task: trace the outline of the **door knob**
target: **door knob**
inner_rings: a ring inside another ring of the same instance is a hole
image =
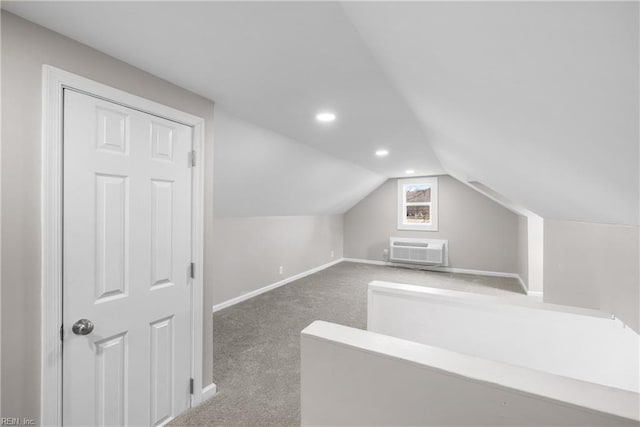
[[[79,320],[73,324],[72,328],[72,332],[77,335],[86,335],[90,334],[93,330],[94,329],[94,325],[90,320],[86,319],[81,319]]]

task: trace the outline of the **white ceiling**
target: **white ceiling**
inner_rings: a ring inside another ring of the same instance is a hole
[[[1,7],[207,97],[235,115],[317,149],[386,176],[401,176],[408,167],[420,174],[450,173],[463,180],[478,181],[546,218],[634,224],[639,223],[640,157],[638,126],[638,3],[599,2],[367,2],[340,3],[297,2],[4,2]],[[318,109],[334,109],[339,119],[330,126],[320,126],[312,119]],[[386,147],[392,152],[385,160],[374,157],[373,150]]]
[[[443,173],[442,169],[430,146],[426,144],[423,130],[401,96],[389,83],[337,3],[221,2],[55,2],[3,2],[3,8],[211,99],[228,111],[255,123],[386,176],[404,175],[405,170],[410,168],[424,174]],[[320,126],[315,120],[316,112],[325,109],[333,110],[339,118],[331,125]],[[376,148],[388,148],[391,153],[384,161],[373,155]]]
[[[639,11],[637,2],[458,2],[408,3],[376,2],[367,4],[345,3],[344,8],[383,68],[421,121],[429,142],[447,171],[463,180],[478,181],[546,218],[613,223],[638,224],[640,187],[639,164]]]
[[[214,214],[218,217],[340,214],[345,212],[385,181],[385,177],[343,160],[339,159],[238,118],[216,105],[215,110],[214,138],[215,142],[214,173],[218,179],[214,179]]]

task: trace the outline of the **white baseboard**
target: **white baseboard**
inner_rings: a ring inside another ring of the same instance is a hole
[[[351,262],[378,265],[400,267],[431,271],[442,272],[488,276],[499,277],[506,277],[519,279],[519,275],[516,273],[511,273],[490,271],[467,269],[451,267],[437,267],[421,265],[406,264],[372,260],[349,258],[344,258],[344,261]]]
[[[349,262],[361,263],[375,265],[400,267],[416,269],[428,271],[444,272],[464,274],[469,274],[485,276],[514,278],[517,279],[525,294],[537,298],[542,299],[543,293],[538,291],[529,291],[519,274],[515,273],[500,272],[480,270],[467,269],[451,267],[435,267],[420,265],[405,264],[381,261],[350,258],[345,258],[342,260]]]
[[[175,416],[173,416],[166,419],[162,422],[158,424],[157,423],[157,427],[163,427],[167,425],[171,422],[177,417]]]
[[[342,262],[345,258],[340,258],[330,262],[319,266],[279,281],[242,295],[212,306],[212,313],[216,312],[246,300],[292,282],[310,275]]]
[[[212,306],[212,313],[216,312],[269,291],[320,271],[344,261],[349,262],[368,264],[375,265],[400,267],[417,269],[429,271],[479,275],[485,276],[514,278],[518,280],[525,293],[530,296],[542,299],[542,292],[532,291],[528,291],[521,278],[517,273],[496,272],[492,271],[477,270],[448,267],[435,267],[396,263],[373,260],[350,258],[341,258],[287,278],[242,295]],[[214,389],[215,394],[215,384]]]
[[[201,402],[203,402],[211,398],[215,395],[217,391],[217,387],[215,383],[212,383],[202,389],[201,396]]]
[[[200,400],[195,402],[196,406],[201,404],[215,395],[217,391],[217,387],[215,383],[212,383],[205,387],[201,389]],[[162,427],[167,425],[176,418],[175,416],[171,417],[157,426]],[[183,414],[186,410],[182,412]]]
[[[521,276],[517,274],[517,279],[525,294],[533,299],[540,301],[538,302],[543,302],[543,292],[541,291],[533,291],[529,290],[527,285],[524,282]]]
[[[543,292],[541,291],[531,291],[527,290],[527,295],[531,297],[537,298],[541,301],[543,301]]]
[[[525,294],[529,295],[529,291],[527,286],[522,278],[518,273],[516,277],[521,287]]]

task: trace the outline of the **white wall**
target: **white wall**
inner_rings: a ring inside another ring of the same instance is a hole
[[[213,304],[217,305],[341,258],[343,254],[343,218],[342,213],[379,185],[386,178],[350,163],[337,159],[284,136],[237,117],[216,106],[214,124],[215,151],[214,156],[214,179],[215,203],[213,223],[214,242],[211,267],[213,278]],[[279,266],[283,266],[283,274],[279,273]]]
[[[530,212],[527,212],[527,251],[528,283],[528,293],[543,296],[544,286],[544,226],[545,222],[543,218]]]
[[[2,53],[2,227],[2,309],[1,354],[2,362],[2,416],[38,418],[40,409],[40,317],[41,295],[40,261],[41,241],[40,219],[41,139],[41,86],[42,64],[49,64],[134,94],[204,118],[206,122],[206,163],[205,212],[205,259],[209,261],[212,253],[212,182],[213,106],[212,102],[81,44],[2,11],[1,33]],[[210,316],[211,298],[211,270],[205,265],[204,308],[204,325],[203,384],[212,382],[212,340]]]
[[[639,227],[633,226],[610,225],[553,220],[545,220],[544,231],[544,298],[546,302],[598,309],[616,316],[636,331],[640,331],[640,268]]]
[[[368,285],[367,330],[467,354],[590,382],[640,393],[640,336],[621,322],[598,312],[537,302],[525,297],[498,297],[417,286],[374,281]]]
[[[247,293],[341,258],[343,245],[343,215],[328,216],[257,217],[247,218],[214,218],[214,232],[215,240],[212,258],[213,284],[213,304],[219,304]],[[280,265],[284,269],[282,274],[278,273]]]
[[[393,236],[406,237],[449,239],[449,267],[499,272],[518,273],[518,216],[452,177],[446,175],[438,176],[439,182],[439,231],[397,231],[397,180],[391,178],[345,214],[345,257],[372,260],[383,260],[383,249],[388,248],[388,239]]]
[[[520,275],[527,288],[528,293],[537,296],[542,296],[543,292],[543,278],[544,256],[543,239],[544,241],[544,222],[543,218],[528,209],[481,183],[477,181],[471,181],[466,184],[518,215],[518,269],[524,271]]]
[[[528,287],[529,281],[529,269],[528,262],[529,258],[528,243],[528,222],[526,216],[518,215],[518,257],[517,266],[518,274],[527,288]]]
[[[637,402],[638,394],[479,358],[392,337],[330,323],[317,321],[301,332],[301,424],[306,426],[349,425],[488,425],[565,425],[570,426],[603,425],[637,425],[640,418]]]

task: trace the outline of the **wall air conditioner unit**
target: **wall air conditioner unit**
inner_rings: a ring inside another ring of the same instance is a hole
[[[448,240],[432,239],[424,239],[406,238],[390,237],[390,253],[389,260],[393,262],[407,263],[437,266],[448,266],[448,254],[447,250],[448,244]]]

